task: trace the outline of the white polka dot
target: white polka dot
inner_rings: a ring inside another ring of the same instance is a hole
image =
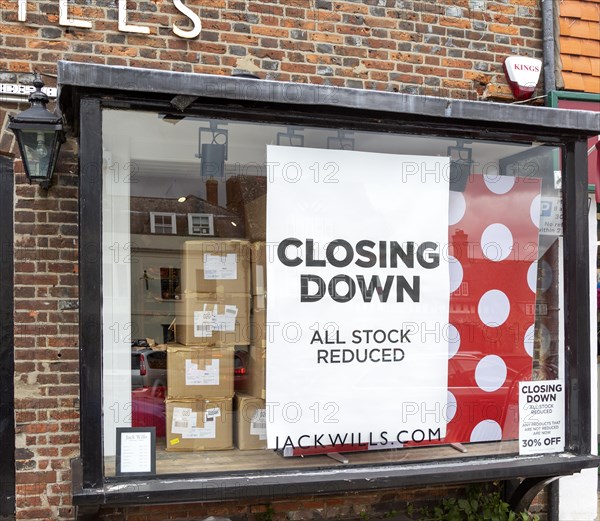
[[[449,264],[450,286],[450,293],[456,291],[460,286],[462,282],[463,278],[463,269],[461,263],[455,258],[449,255]]]
[[[553,281],[553,273],[552,268],[549,263],[542,259],[542,266],[541,264],[542,272],[541,289],[543,293],[548,290],[551,286]]]
[[[513,247],[513,237],[511,231],[504,225],[499,223],[495,223],[488,226],[484,231],[481,237],[481,246],[484,256],[490,260],[497,262],[504,260],[510,255]]]
[[[524,346],[525,350],[530,357],[533,357],[534,338],[535,328],[533,323],[527,330],[524,337]]]
[[[478,314],[482,322],[489,327],[497,327],[503,324],[506,320],[510,312],[510,303],[508,298],[501,290],[490,290],[483,295],[480,300],[478,306]]]
[[[449,323],[448,328],[448,359],[452,358],[458,351],[460,347],[460,342],[461,340],[459,332],[455,326]]]
[[[475,379],[479,388],[486,392],[493,392],[500,388],[505,382],[507,374],[507,368],[505,362],[498,355],[488,355],[481,359],[476,368],[475,373]]]
[[[513,187],[515,183],[515,178],[512,176],[503,176],[496,173],[492,173],[490,167],[490,172],[483,175],[484,181],[488,189],[493,193],[499,195],[503,195],[510,191]]]
[[[453,419],[456,414],[457,410],[457,400],[452,392],[448,391],[447,394],[447,403],[445,413],[444,415],[447,422],[449,422]]]
[[[537,195],[533,200],[530,207],[530,216],[531,220],[535,226],[539,228],[540,214],[540,204],[541,196]]]
[[[466,202],[464,196],[461,192],[450,191],[449,204],[449,225],[453,225],[458,223],[463,217],[465,213],[466,207]]]
[[[502,430],[500,426],[496,421],[487,419],[482,421],[476,425],[471,433],[470,438],[470,442],[498,441],[502,439]]]
[[[527,276],[527,282],[530,289],[533,293],[536,293],[537,283],[537,261],[536,261],[532,263],[528,269]]]

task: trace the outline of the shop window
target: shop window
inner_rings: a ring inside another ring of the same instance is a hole
[[[209,214],[188,214],[188,231],[189,235],[193,235],[210,236],[214,235],[213,215]]]
[[[563,381],[565,372],[564,329],[562,216],[554,206],[562,195],[554,180],[556,147],[469,140],[470,162],[453,169],[447,151],[458,143],[455,138],[352,131],[352,147],[328,148],[339,129],[181,117],[177,125],[169,125],[153,113],[103,110],[103,147],[117,160],[139,164],[138,183],[125,183],[106,172],[103,184],[103,245],[116,261],[103,263],[104,375],[104,451],[106,475],[115,475],[116,428],[154,425],[157,433],[156,472],[160,474],[327,467],[337,464],[325,454],[344,451],[353,465],[456,458],[459,453],[449,445],[463,444],[468,456],[519,454],[519,384],[531,381]],[[219,207],[215,213],[188,213],[188,235],[176,235],[176,214],[151,212],[151,234],[134,225],[136,207],[150,199],[160,208],[172,208],[180,192],[187,193],[191,211]],[[143,358],[151,360],[153,351],[163,353],[158,371],[166,372],[166,389],[149,391],[132,356],[132,338],[147,340]],[[204,148],[202,158],[198,157],[198,129],[228,128],[227,151]],[[125,134],[137,136],[136,157],[123,145]],[[273,145],[281,134],[303,137],[283,146]],[[211,194],[200,173],[211,171]],[[138,158],[157,157],[158,168]],[[135,415],[121,408],[133,400]],[[148,414],[137,414],[142,400]],[[119,123],[127,116],[127,130]],[[217,166],[200,164],[211,159]]]
[[[173,213],[166,213],[150,212],[151,233],[156,234],[177,234],[176,219],[176,215]]]

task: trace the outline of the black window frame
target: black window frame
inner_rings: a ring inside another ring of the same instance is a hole
[[[587,136],[600,132],[600,114],[515,105],[454,100],[311,85],[86,64],[59,62],[60,105],[79,140],[80,204],[80,320],[81,458],[74,463],[74,503],[83,510],[103,504],[112,506],[277,497],[483,481],[523,479],[520,498],[557,477],[597,466],[599,458],[591,454],[590,366],[587,195]],[[328,469],[244,471],[226,473],[165,475],[137,480],[104,476],[102,437],[102,295],[101,222],[102,110],[106,108],[176,113],[170,102],[176,95],[190,96],[191,104],[181,115],[357,130],[367,130],[462,138],[562,145],[564,224],[565,307],[566,399],[566,457],[560,455],[459,458],[450,460]]]
[[[0,458],[0,519],[14,519],[15,514],[16,466],[14,398],[14,209],[14,173],[13,158],[0,155],[0,223],[2,223],[2,237],[0,241],[0,450],[2,454]]]

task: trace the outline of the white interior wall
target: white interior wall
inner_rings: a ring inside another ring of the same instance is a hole
[[[103,111],[103,146],[105,151],[103,160],[102,207],[103,310],[103,426],[104,452],[105,456],[113,456],[116,452],[116,427],[131,427],[131,327],[130,210],[129,200],[130,182],[129,171],[130,149],[130,142],[127,131],[114,132],[113,129],[123,129],[127,124],[126,113],[115,111]]]

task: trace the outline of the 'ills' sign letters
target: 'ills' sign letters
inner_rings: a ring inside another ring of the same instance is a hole
[[[201,29],[201,21],[198,15],[180,0],[173,0],[173,4],[177,10],[191,21],[192,25],[192,29],[183,29],[174,24],[172,28],[174,34],[180,37],[189,39],[197,37],[200,33]],[[118,0],[118,30],[121,32],[144,34],[150,34],[150,27],[141,25],[132,25],[127,23],[127,0]],[[92,28],[92,22],[88,20],[75,19],[69,12],[68,0],[59,0],[59,24],[62,26],[84,28],[88,29]],[[27,18],[27,0],[18,0],[18,21],[22,22],[26,22]]]

